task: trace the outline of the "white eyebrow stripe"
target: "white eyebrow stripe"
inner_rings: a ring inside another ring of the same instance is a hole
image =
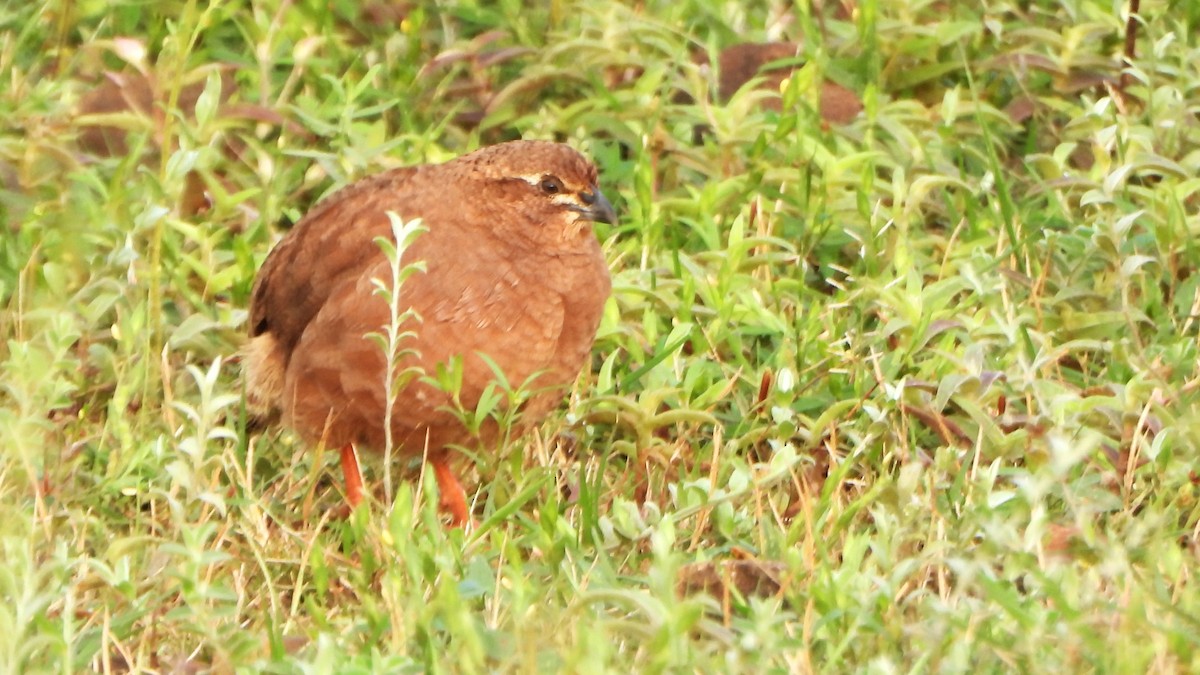
[[[542,180],[547,174],[527,174],[525,175],[518,175],[517,177],[535,186],[539,185]]]
[[[559,179],[560,184],[563,186],[563,191],[556,194],[551,197],[552,202],[565,205],[577,206],[581,203],[578,195]],[[526,174],[515,177],[523,180],[536,187],[540,185],[541,181],[549,174]]]

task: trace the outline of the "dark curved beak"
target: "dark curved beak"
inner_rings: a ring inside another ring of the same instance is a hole
[[[580,213],[590,220],[597,222],[602,222],[616,225],[617,217],[614,207],[598,188],[593,190],[580,192],[579,196],[582,202],[588,206],[578,209]]]

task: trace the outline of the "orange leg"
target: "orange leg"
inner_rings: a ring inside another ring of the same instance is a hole
[[[363,500],[363,480],[353,445],[348,444],[341,448],[340,457],[346,485],[346,499],[351,509],[356,508]]]
[[[428,459],[434,469],[441,496],[441,506],[451,514],[451,527],[465,527],[470,521],[470,516],[464,490],[451,469],[447,457],[442,454]]]

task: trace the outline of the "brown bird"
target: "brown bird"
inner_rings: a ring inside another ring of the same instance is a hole
[[[764,109],[778,111],[782,109],[782,98],[779,94],[781,83],[791,77],[798,65],[772,66],[772,62],[795,58],[803,53],[800,44],[779,42],[775,43],[741,43],[729,46],[720,52],[718,59],[718,100],[727,102],[745,85],[756,78],[762,78],[758,88],[771,92],[773,96],[763,99],[761,104]],[[830,124],[845,125],[853,121],[863,109],[863,104],[854,92],[832,81],[823,81],[821,85],[818,111],[822,119]],[[706,61],[706,54],[700,57]]]
[[[521,407],[518,432],[538,423],[557,405],[588,359],[611,283],[606,263],[591,225],[593,221],[615,222],[614,209],[598,188],[596,166],[570,147],[550,142],[518,141],[487,147],[443,164],[400,168],[360,180],[317,204],[271,251],[260,270],[252,293],[248,342],[242,353],[248,402],[258,413],[277,414],[307,442],[339,447],[351,506],[363,498],[354,447],[384,450],[386,354],[378,341],[365,336],[382,333],[393,313],[377,284],[391,284],[392,268],[376,238],[394,240],[389,211],[407,222],[420,217],[425,230],[405,249],[400,263],[425,265],[400,285],[398,310],[413,310],[418,317],[401,327],[415,334],[399,345],[398,369],[418,368],[430,377],[454,360],[461,365],[461,385],[456,392],[444,391],[430,378],[413,378],[400,390],[392,410],[392,439],[401,456],[428,456],[453,525],[467,524],[469,515],[464,492],[449,464],[455,447],[484,448],[498,437],[499,425],[490,417],[472,434],[454,411],[474,411],[486,388],[496,380],[489,358],[513,387],[524,386],[531,394]]]

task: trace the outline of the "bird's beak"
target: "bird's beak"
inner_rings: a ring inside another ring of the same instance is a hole
[[[595,222],[602,222],[610,224],[616,224],[617,216],[614,207],[598,188],[593,190],[581,193],[582,200],[588,207],[579,211],[588,219]]]

